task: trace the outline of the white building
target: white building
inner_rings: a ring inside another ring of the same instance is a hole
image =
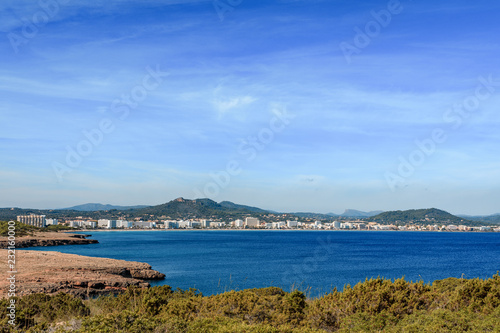
[[[243,227],[244,225],[244,221],[243,221],[239,219],[238,219],[234,221],[233,224],[234,227]]]
[[[192,228],[192,222],[190,221],[185,221],[183,220],[178,222],[178,227],[180,228],[184,228],[188,229]]]
[[[298,221],[287,221],[287,227],[290,228],[297,228],[298,226]]]
[[[245,220],[245,226],[250,227],[259,227],[259,224],[260,222],[258,218],[251,217],[247,217]]]
[[[226,227],[226,223],[224,222],[211,222],[210,225],[211,228],[224,228]]]
[[[341,225],[342,224],[338,221],[334,221],[333,224],[333,228],[338,229],[340,229]]]
[[[106,219],[99,219],[98,222],[98,227],[101,228],[107,228],[108,226],[108,224],[110,220]]]
[[[166,229],[178,229],[179,227],[179,223],[176,221],[166,221],[164,222],[165,228]]]
[[[273,222],[272,224],[272,228],[275,229],[280,229],[284,227],[285,226],[285,222]]]
[[[133,227],[135,227],[141,229],[151,229],[156,227],[156,223],[154,222],[136,221],[134,222],[133,223]]]
[[[117,220],[116,223],[116,227],[119,228],[128,229],[133,227],[133,222],[131,221],[121,220]]]
[[[46,220],[45,215],[38,215],[33,214],[29,215],[17,216],[17,221],[21,223],[37,227],[46,227]]]
[[[47,227],[49,225],[58,225],[58,219],[46,219],[46,223]]]
[[[98,227],[101,228],[109,229],[113,229],[117,227],[117,222],[116,220],[100,219],[98,221]]]
[[[201,221],[200,219],[202,229],[203,228],[207,228],[211,227],[212,222],[210,221],[212,220],[203,219]]]
[[[69,227],[76,228],[82,227],[81,226],[81,221],[69,221]]]
[[[97,222],[93,221],[83,221],[81,224],[82,227],[87,228],[93,228],[91,229],[97,228]]]

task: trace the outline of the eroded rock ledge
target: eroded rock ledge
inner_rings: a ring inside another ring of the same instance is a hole
[[[60,292],[64,292],[85,298],[101,295],[115,293],[125,290],[128,286],[149,287],[147,280],[159,280],[164,279],[165,275],[152,269],[150,265],[144,263],[102,258],[90,257],[56,252],[19,250],[16,253],[16,280],[17,296],[21,296],[34,293],[41,293],[54,294]],[[8,288],[6,279],[1,279],[0,284],[0,298],[6,297]],[[0,250],[0,255],[7,268],[7,250]]]
[[[31,236],[17,237],[16,240],[16,248],[23,248],[32,247],[47,246],[70,245],[75,245],[94,244],[99,242],[94,239],[86,239],[91,235],[72,234],[68,233],[46,232],[38,232]],[[7,237],[0,237],[0,248],[4,249],[8,247]]]

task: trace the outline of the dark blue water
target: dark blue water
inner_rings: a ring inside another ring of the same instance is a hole
[[[488,278],[500,270],[500,233],[449,233],[427,232],[285,231],[111,231],[107,232],[89,232],[100,244],[36,248],[32,250],[50,250],[83,255],[146,262],[155,269],[166,274],[166,279],[156,284],[167,284],[175,288],[197,288],[204,294],[220,293],[226,290],[273,286],[281,287],[287,291],[294,287],[304,291],[311,297],[317,296],[329,291],[334,287],[341,289],[347,284],[353,285],[368,278],[380,276],[393,279],[403,277],[412,281],[422,280],[428,282],[449,277]]]

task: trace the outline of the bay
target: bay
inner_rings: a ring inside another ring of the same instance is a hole
[[[316,297],[330,291],[335,287],[341,291],[347,284],[353,285],[366,279],[380,277],[394,279],[404,277],[409,281],[423,281],[427,283],[448,277],[489,278],[500,270],[500,233],[399,232],[347,231],[301,231],[229,230],[213,231],[201,230],[197,231],[121,231],[85,232],[98,240],[99,244],[30,248],[30,250],[54,251],[91,256],[145,262],[166,275],[166,280],[151,283],[157,285],[167,284],[175,288],[196,288],[205,295],[221,293],[225,291],[276,286],[288,291],[294,288],[304,291],[309,297]]]

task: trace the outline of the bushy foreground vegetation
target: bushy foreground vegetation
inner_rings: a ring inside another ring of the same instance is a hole
[[[357,332],[500,332],[500,278],[498,273],[488,280],[451,278],[434,282],[431,286],[420,282],[414,283],[399,279],[394,282],[380,278],[368,280],[353,287],[348,286],[341,292],[335,290],[317,299],[308,300],[300,290],[289,293],[275,287],[229,292],[212,296],[203,296],[195,290],[173,290],[168,285],[146,289],[131,288],[119,295],[88,300],[81,300],[66,294],[51,296],[39,294],[24,297],[17,300],[17,329],[10,328],[7,321],[7,299],[0,302],[1,332],[157,332],[221,333],[238,332],[272,333]]]

